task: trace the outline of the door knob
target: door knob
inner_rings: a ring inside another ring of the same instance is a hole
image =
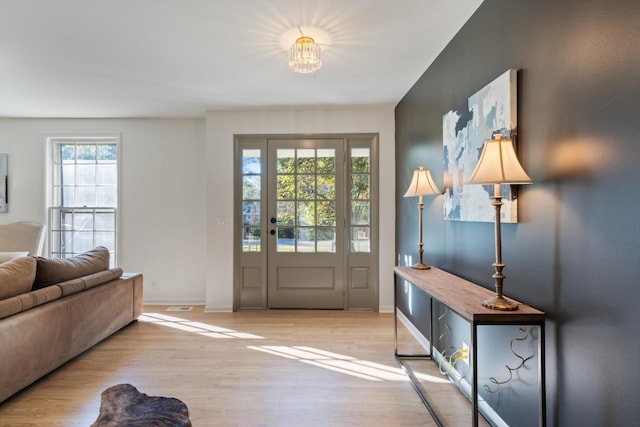
[[[276,231],[274,230],[270,230],[270,235],[275,235],[276,233]]]
[[[276,224],[277,223],[277,219],[273,217],[270,219],[270,221],[272,224]]]

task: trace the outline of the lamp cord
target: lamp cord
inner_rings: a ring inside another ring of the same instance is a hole
[[[504,365],[508,372],[508,378],[504,380],[500,381],[494,377],[490,377],[489,381],[496,386],[494,390],[487,383],[483,386],[485,390],[489,393],[489,397],[498,392],[500,388],[500,386],[509,383],[513,378],[513,373],[518,370],[524,367],[526,362],[534,357],[534,355],[527,357],[523,357],[514,350],[514,341],[525,341],[529,336],[527,328],[519,328],[520,332],[524,334],[522,337],[517,337],[510,340],[510,349],[514,356],[520,359],[520,364],[515,367],[511,367],[508,365]]]

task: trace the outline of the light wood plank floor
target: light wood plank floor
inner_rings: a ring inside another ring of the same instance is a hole
[[[280,311],[225,313],[203,313],[202,307],[195,307],[189,312],[168,312],[164,306],[146,306],[144,317],[68,363],[0,405],[0,426],[88,426],[97,418],[102,390],[117,384],[129,382],[148,395],[174,397],[186,402],[194,426],[427,426],[436,425],[394,359],[393,314],[321,311]],[[451,421],[446,425],[470,425],[468,404],[457,402],[457,393],[448,386],[440,384],[436,369],[433,386],[442,388],[442,407]]]

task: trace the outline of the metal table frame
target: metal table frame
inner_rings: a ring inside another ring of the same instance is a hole
[[[429,297],[429,334],[427,338],[429,343],[429,352],[425,354],[407,354],[399,353],[398,342],[398,271],[394,278],[394,352],[396,360],[408,377],[414,389],[438,426],[443,427],[444,425],[437,415],[423,391],[419,381],[405,361],[426,360],[433,360],[433,347],[434,325],[433,318],[434,300],[448,307],[455,313],[459,315],[470,323],[471,337],[469,360],[470,374],[472,378],[471,391],[472,415],[472,426],[477,427],[479,422],[478,381],[478,366],[477,358],[478,326],[491,325],[510,325],[539,326],[538,350],[539,426],[546,427],[546,395],[545,344],[545,320],[535,321],[528,320],[524,322],[511,320],[498,322],[494,321],[484,321],[464,316],[443,302],[434,297],[425,290],[415,284],[406,277],[401,277]]]

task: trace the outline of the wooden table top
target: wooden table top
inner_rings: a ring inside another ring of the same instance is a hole
[[[477,323],[516,323],[521,324],[534,323],[539,324],[545,321],[545,313],[515,300],[506,298],[518,304],[518,309],[513,311],[503,311],[491,309],[483,306],[482,301],[494,296],[495,292],[434,267],[427,270],[419,270],[408,267],[395,266],[394,272],[400,277],[412,283],[419,288],[454,311],[467,320]]]

